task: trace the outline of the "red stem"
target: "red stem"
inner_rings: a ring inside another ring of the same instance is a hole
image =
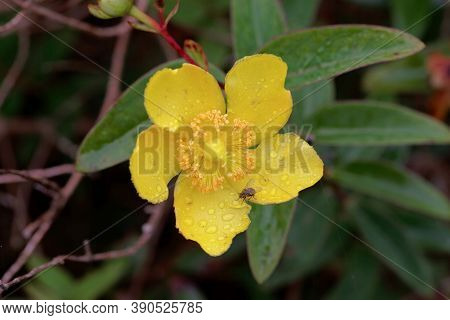
[[[160,27],[160,34],[167,42],[171,47],[175,49],[177,53],[189,63],[196,65],[198,64],[183,50],[183,49],[168,32],[166,28],[162,27]]]

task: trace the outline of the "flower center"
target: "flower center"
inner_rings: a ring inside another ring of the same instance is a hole
[[[224,144],[221,140],[222,139],[215,139],[214,141],[208,142],[205,143],[205,149],[209,149],[211,153],[212,157],[216,158],[216,159],[221,161],[225,161],[227,154],[226,148]]]
[[[227,115],[223,115],[219,110],[213,110],[205,113],[201,114],[194,118],[190,125],[191,131],[187,134],[180,134],[179,145],[179,155],[178,160],[181,168],[192,179],[192,183],[202,192],[207,192],[216,190],[222,187],[225,178],[230,178],[236,181],[243,178],[250,170],[254,168],[254,150],[247,149],[254,144],[255,138],[255,134],[253,129],[247,121],[236,119],[230,125]]]

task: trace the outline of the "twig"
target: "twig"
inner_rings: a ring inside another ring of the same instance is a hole
[[[26,262],[42,239],[52,224],[55,217],[70,197],[81,180],[82,174],[75,172],[71,176],[65,186],[61,189],[60,196],[55,198],[51,203],[50,207],[44,215],[46,215],[48,219],[43,220],[39,227],[30,239],[16,260],[5,273],[1,279],[2,283],[5,283],[12,279],[15,274],[19,271]],[[2,291],[0,288],[0,295]]]
[[[29,33],[25,28],[24,30],[20,30],[18,34],[19,36],[18,52],[14,61],[10,69],[4,79],[0,87],[0,109],[3,104],[10,91],[13,87],[22,71],[29,54]]]
[[[28,8],[28,11],[45,17],[49,19],[68,26],[88,33],[98,37],[112,37],[117,36],[126,32],[129,28],[128,23],[124,21],[114,26],[110,27],[101,28],[81,21],[71,17],[66,16],[47,8],[34,3],[28,5],[26,1],[22,0],[13,0],[14,3],[23,8]]]
[[[11,193],[6,193],[0,192],[0,205],[5,207],[7,208],[14,209],[16,201],[17,201],[16,197],[10,194]]]
[[[145,286],[145,279],[149,269],[153,267],[155,256],[155,250],[149,250],[146,255],[146,260],[144,264],[139,268],[133,277],[127,293],[126,299],[131,299],[138,298]],[[152,239],[154,243],[162,231],[167,215],[164,215],[161,220],[159,224],[154,226],[153,230],[154,234]],[[170,197],[165,203],[168,208],[173,205],[173,197]],[[143,209],[147,211],[156,208],[154,207],[147,206],[147,207]],[[154,247],[155,243],[152,244]]]
[[[63,154],[72,159],[75,159],[77,154],[78,146],[65,136],[61,136],[56,138],[58,139],[55,141],[55,145],[58,150]]]
[[[58,185],[52,181],[49,180],[45,178],[37,178],[30,175],[25,171],[18,170],[12,169],[0,169],[0,174],[9,174],[17,176],[29,181],[33,182],[45,188],[43,189],[47,191],[48,191],[50,195],[54,197],[55,196],[59,193],[60,189]]]
[[[27,225],[22,231],[22,234],[25,239],[29,239],[33,234],[38,227],[43,223],[43,221],[47,220],[51,214],[52,213],[48,211],[44,213],[32,222]]]
[[[41,135],[46,135],[55,134],[54,125],[49,121],[42,118],[41,119],[19,118],[8,118],[8,119],[0,117],[0,129],[6,133],[15,134],[33,134],[37,133]]]
[[[25,20],[24,21],[26,10],[27,9],[31,2],[31,0],[25,0],[23,6],[22,5],[23,10],[19,12],[10,20],[6,23],[4,25],[0,26],[0,36],[5,36],[15,31],[20,25],[24,23],[27,24]]]
[[[84,239],[83,244],[85,251],[85,255],[88,257],[92,257],[92,251],[91,249],[89,240],[85,240]]]
[[[45,270],[64,263],[65,261],[86,262],[100,261],[120,258],[134,255],[137,251],[145,246],[157,233],[155,231],[163,220],[164,215],[167,204],[166,203],[153,207],[154,209],[148,220],[141,228],[141,234],[137,241],[132,245],[126,248],[122,249],[93,254],[90,249],[86,250],[86,239],[83,243],[83,245],[67,255],[62,255],[55,257],[51,260],[33,269],[24,275],[17,277],[10,281],[3,279],[0,282],[0,293],[12,286],[32,278]],[[82,255],[72,255],[82,248],[85,248],[86,252]]]
[[[33,228],[29,227],[32,231],[36,230],[32,235],[17,259],[10,267],[3,276],[0,282],[0,294],[9,286],[29,278],[47,268],[45,265],[35,269],[34,273],[29,276],[25,275],[10,281],[14,276],[23,266],[39,244],[51,226],[59,211],[63,208],[83,177],[82,173],[73,172],[66,185],[62,188],[59,196],[54,198],[50,205],[49,209],[43,214],[36,224],[33,224]],[[85,262],[100,260],[111,259],[133,254],[135,252],[148,241],[151,230],[148,225],[144,225],[143,230],[143,235],[136,244],[131,247],[121,250],[112,251],[104,253],[95,254],[87,258],[86,256],[62,257],[57,257],[53,259],[48,267],[62,263],[66,260]],[[33,4],[33,11],[37,8],[41,15],[48,15],[55,20],[62,19],[61,22],[70,25],[67,21],[71,21],[66,17],[45,8],[37,6]],[[75,19],[74,23],[79,27],[81,22]],[[122,32],[128,28],[128,24],[125,22]],[[142,0],[140,2],[142,6],[146,5],[146,1]],[[17,3],[24,3],[20,0],[12,0]],[[105,100],[109,94],[106,92]],[[103,32],[106,29],[99,29]],[[83,22],[81,25],[86,26]],[[119,28],[122,24],[117,26]],[[92,26],[86,25],[90,28]]]
[[[100,119],[111,107],[114,102],[120,94],[121,77],[124,65],[125,58],[127,50],[132,28],[128,26],[128,30],[124,33],[117,37],[113,53],[107,87],[106,94],[99,114]]]
[[[64,164],[57,166],[43,169],[21,170],[16,170],[0,169],[0,173],[4,175],[0,175],[0,184],[7,184],[12,183],[23,182],[29,180],[36,182],[35,180],[39,180],[44,178],[48,178],[61,175],[72,173],[74,172],[74,166],[71,164]]]
[[[112,105],[119,96],[121,92],[120,86],[122,81],[121,77],[124,67],[125,59],[132,30],[133,30],[129,24],[127,24],[127,31],[120,35],[117,38],[112,56],[110,69],[107,87],[106,92],[104,99],[98,118],[99,120],[112,106]],[[136,5],[140,9],[144,11],[147,6],[147,0],[138,0]],[[125,24],[127,18],[124,18],[123,21]]]
[[[24,21],[24,11],[20,11],[20,12],[16,14],[13,18],[3,25],[0,26],[0,34],[1,36],[5,36],[15,31],[18,26]]]
[[[14,194],[15,196],[14,202],[11,208],[13,213],[11,224],[10,243],[12,248],[16,248],[20,246],[21,239],[19,237],[19,232],[26,224],[28,219],[26,210],[26,206],[23,200],[23,189],[19,186],[10,184],[6,186],[6,188],[10,194]],[[3,168],[8,168],[15,169],[17,166],[17,160],[15,156],[13,147],[11,139],[0,139],[0,161]],[[7,130],[3,129],[3,134],[7,135]]]

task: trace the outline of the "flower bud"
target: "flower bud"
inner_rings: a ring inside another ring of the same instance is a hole
[[[88,4],[88,9],[91,14],[96,17],[102,19],[109,19],[114,18],[108,15],[103,11],[101,9],[98,5],[90,4]]]
[[[110,17],[112,18],[117,17],[121,17],[127,15],[133,6],[134,4],[134,0],[99,0],[98,3],[98,7],[105,15]]]

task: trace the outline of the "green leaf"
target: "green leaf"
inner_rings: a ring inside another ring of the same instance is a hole
[[[363,87],[365,91],[371,95],[389,95],[403,93],[409,93],[413,94],[420,93],[428,93],[431,89],[429,83],[426,67],[427,60],[430,55],[434,53],[439,52],[445,55],[450,53],[450,43],[444,40],[428,44],[424,50],[417,54],[406,59],[372,67],[364,74],[363,81]]]
[[[427,296],[433,293],[434,281],[431,266],[418,247],[413,246],[400,227],[391,218],[378,212],[384,212],[383,207],[378,208],[360,208],[353,214],[365,239],[381,260],[389,267],[408,285],[419,294]]]
[[[430,14],[432,7],[430,0],[414,0],[414,4],[409,0],[390,0],[390,10],[393,23],[393,26],[399,29],[404,30],[418,37],[423,36],[430,21],[431,20],[426,18],[429,13]]]
[[[337,103],[325,107],[315,113],[311,121],[314,135],[316,143],[335,145],[383,145],[445,143],[450,142],[450,130],[443,124],[426,115],[398,105],[372,101],[350,101]]]
[[[296,207],[296,199],[281,204],[273,205],[253,205],[250,214],[251,225],[247,231],[247,245],[250,267],[253,274],[258,283],[262,283],[270,276],[277,266],[285,247],[286,239],[291,223],[293,214]]]
[[[235,57],[239,58],[256,53],[269,40],[285,31],[285,24],[281,8],[276,0],[231,0],[231,14]]]
[[[28,283],[27,285],[23,287],[23,289],[30,298],[34,300],[53,300],[64,299],[64,296],[58,296],[56,292],[52,291],[49,288],[39,284],[35,283]]]
[[[421,41],[399,30],[376,26],[358,25],[339,25],[308,29],[280,37],[267,44],[260,52],[271,53],[281,57],[288,65],[288,73],[286,83],[287,87],[294,88],[338,75],[370,64],[397,59],[416,53],[424,47]]]
[[[207,57],[204,51],[202,46],[198,43],[190,39],[186,39],[184,42],[184,49],[187,54],[195,61],[197,65],[206,70],[208,70],[208,62]]]
[[[327,299],[343,300],[344,299],[371,299],[380,281],[380,265],[368,248],[359,245],[352,249],[352,250],[346,259],[345,268],[345,273],[340,278],[338,283],[327,296]]]
[[[72,289],[70,299],[78,300],[83,299],[83,300],[98,299],[120,281],[124,274],[129,264],[129,260],[126,258],[110,260],[103,263],[103,265],[90,272],[81,279],[76,284]]]
[[[314,20],[321,0],[284,0],[283,5],[286,13],[288,24],[291,29],[298,29],[308,27]]]
[[[144,90],[149,78],[160,69],[167,68],[176,68],[182,66],[183,60],[176,60],[158,66],[148,72],[131,85],[122,95],[113,107],[103,118],[100,122],[93,127],[82,143],[78,152],[76,164],[77,170],[84,172],[92,172],[104,169],[115,165],[128,159],[135,145],[136,135],[151,124],[144,106]],[[210,72],[220,81],[224,81],[224,76],[223,72],[213,65],[210,65]]]
[[[411,212],[401,211],[400,213],[397,208],[395,217],[399,224],[405,231],[406,234],[419,246],[425,249],[437,252],[442,252],[450,254],[450,226],[441,221],[424,216],[415,214]]]
[[[289,120],[289,124],[292,124],[298,126],[311,124],[309,122],[312,116],[322,108],[327,105],[333,102],[335,97],[335,88],[333,80],[325,80],[305,86],[298,90],[292,91],[293,101],[294,102],[292,114]]]
[[[371,161],[354,161],[339,167],[334,168],[330,176],[334,180],[345,187],[392,203],[402,207],[416,211],[422,212],[434,217],[450,220],[450,208],[448,200],[432,185],[420,177],[404,169],[385,162]]]
[[[363,87],[365,91],[371,94],[381,94],[414,93],[426,93],[429,89],[427,73],[423,64],[418,66],[411,64],[408,59],[383,65],[377,66],[368,70],[364,76],[363,81]]]
[[[336,256],[347,242],[348,238],[346,234],[335,226],[331,221],[336,221],[338,208],[338,203],[332,192],[327,189],[319,189],[315,188],[302,192],[298,199],[298,204],[294,216],[285,253],[275,273],[268,280],[265,284],[266,287],[273,289],[291,283],[300,277],[320,268],[324,264]]]
[[[60,299],[64,299],[70,291],[74,284],[74,280],[70,273],[65,270],[62,266],[55,266],[45,270],[38,274],[39,275],[35,278],[36,286],[40,286],[45,289],[48,293],[53,295]],[[40,256],[35,254],[31,256],[27,263],[27,268],[31,270],[49,261]]]

